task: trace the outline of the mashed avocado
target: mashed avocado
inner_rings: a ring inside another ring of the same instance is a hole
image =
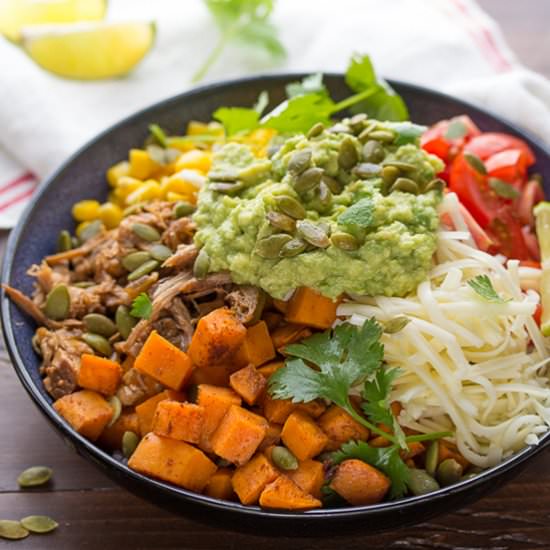
[[[194,242],[210,256],[210,271],[229,270],[235,282],[258,285],[273,297],[282,298],[299,286],[309,286],[334,299],[345,292],[369,295],[402,296],[412,291],[427,275],[436,246],[437,206],[441,199],[441,190],[432,183],[441,166],[439,161],[425,153],[415,144],[393,145],[345,132],[325,130],[314,137],[296,136],[283,140],[279,149],[270,159],[256,159],[246,145],[229,143],[215,154],[208,182],[201,191],[194,219],[198,227]],[[381,122],[375,130],[390,132]],[[288,209],[288,197],[295,200],[290,204],[300,208]]]

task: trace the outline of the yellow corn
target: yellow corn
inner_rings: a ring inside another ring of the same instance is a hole
[[[192,120],[188,123],[186,135],[190,136],[197,135],[203,135],[209,133],[209,129],[208,124],[201,122]]]
[[[198,190],[198,186],[193,183],[184,177],[180,174],[175,174],[171,176],[164,179],[161,184],[162,195],[165,196],[169,192],[174,192],[180,194],[195,194]]]
[[[75,232],[75,235],[80,238],[82,232],[84,228],[88,226],[91,222],[89,221],[83,221],[77,225]]]
[[[143,183],[143,181],[132,177],[124,176],[119,179],[117,186],[114,191],[115,195],[119,200],[124,201],[128,195],[139,188]]]
[[[160,167],[149,155],[147,151],[140,149],[131,149],[129,155],[129,160],[130,166],[129,175],[135,178],[143,180],[148,178]]]
[[[212,153],[208,151],[204,151],[197,149],[193,149],[182,154],[175,163],[175,171],[177,172],[183,169],[196,169],[203,173],[207,173],[210,169],[212,161]]]
[[[106,175],[108,182],[112,187],[116,187],[117,184],[120,178],[124,176],[128,176],[130,171],[130,163],[126,161],[122,161],[114,165],[108,169]]]
[[[100,203],[95,200],[83,200],[74,204],[72,209],[72,213],[75,220],[81,222],[94,220],[98,218],[99,212]]]
[[[129,194],[126,198],[126,203],[129,205],[144,201],[150,201],[156,199],[162,198],[162,192],[160,184],[155,180],[147,180],[140,185],[136,190]]]
[[[260,128],[253,131],[247,136],[243,139],[243,143],[250,145],[251,148],[254,154],[259,157],[263,157],[267,156],[267,148],[271,140],[275,134],[275,130],[268,128]]]
[[[166,195],[166,200],[170,202],[174,202],[183,201],[188,202],[192,204],[196,204],[197,200],[196,194],[182,194],[170,191]]]
[[[111,229],[117,227],[122,219],[123,216],[121,208],[117,205],[110,202],[106,202],[100,206],[99,211],[99,218],[108,229]]]

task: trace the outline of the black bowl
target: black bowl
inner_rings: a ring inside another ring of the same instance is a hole
[[[191,514],[203,520],[239,529],[251,529],[258,532],[297,535],[319,534],[329,531],[333,535],[357,529],[368,532],[420,522],[432,516],[469,504],[513,477],[536,455],[550,445],[550,435],[546,435],[538,446],[526,448],[504,462],[472,479],[427,495],[369,506],[317,510],[301,513],[262,510],[256,507],[221,501],[193,493],[166,483],[150,479],[131,470],[75,432],[52,408],[52,400],[44,390],[38,370],[39,361],[30,344],[35,326],[2,292],[1,301],[1,319],[5,340],[15,369],[23,385],[39,409],[63,437],[67,444],[100,468],[115,481],[145,498],[179,513]],[[122,121],[99,135],[80,150],[43,184],[10,236],[3,265],[2,280],[29,294],[32,288],[32,279],[25,274],[28,267],[53,251],[59,230],[73,226],[70,205],[84,198],[105,198],[107,191],[105,168],[126,157],[129,148],[141,145],[148,134],[148,125],[154,121],[174,134],[181,134],[190,119],[209,120],[212,113],[218,106],[251,106],[262,90],[268,90],[273,105],[279,103],[285,96],[285,84],[304,75],[293,74],[256,77],[205,86],[156,104]],[[500,131],[518,135],[530,144],[538,158],[534,169],[550,178],[550,155],[540,143],[503,120],[469,104],[427,89],[399,82],[391,82],[407,103],[413,121],[428,124],[459,114],[467,114],[485,131]],[[324,79],[333,95],[338,100],[350,95],[341,75],[330,74]]]

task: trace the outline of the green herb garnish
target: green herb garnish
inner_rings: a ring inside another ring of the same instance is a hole
[[[130,315],[137,318],[150,319],[152,312],[152,303],[149,297],[146,293],[142,292],[133,300]]]
[[[364,229],[370,227],[374,221],[374,204],[371,198],[363,198],[346,209],[338,218],[338,223],[344,225],[353,225]]]
[[[304,77],[301,81],[289,83],[286,87],[286,93],[289,98],[312,93],[324,93],[329,95],[323,82],[323,73],[315,73]]]
[[[155,124],[150,124],[149,129],[151,136],[155,142],[162,147],[165,148],[168,146],[168,139],[165,133],[159,125]]]
[[[496,303],[505,303],[509,301],[502,298],[496,291],[493,286],[491,281],[487,275],[479,275],[474,278],[468,281],[468,285],[482,298],[487,302]]]
[[[489,185],[498,196],[508,199],[514,199],[520,196],[520,192],[512,185],[498,178],[489,178],[488,182]]]
[[[227,136],[232,136],[239,133],[251,131],[258,127],[260,116],[267,106],[269,99],[267,92],[263,91],[259,96],[257,101],[253,108],[233,107],[222,107],[217,109],[213,114],[213,118],[217,120],[223,124]]]
[[[468,133],[468,129],[464,122],[458,119],[455,119],[451,121],[444,134],[444,139],[451,140],[463,138]]]

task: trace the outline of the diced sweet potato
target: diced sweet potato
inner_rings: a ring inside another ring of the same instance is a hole
[[[234,391],[242,397],[244,401],[250,405],[253,405],[259,398],[261,396],[267,385],[266,379],[259,373],[253,365],[250,365],[231,374],[230,379],[230,384]]]
[[[232,482],[233,471],[228,468],[222,468],[217,470],[207,483],[204,489],[204,494],[213,498],[225,500],[232,500],[234,493]]]
[[[270,332],[274,330],[280,326],[283,322],[284,318],[282,314],[277,312],[269,311],[263,314],[263,318]]]
[[[265,363],[275,357],[275,351],[271,337],[267,325],[263,320],[248,328],[246,336],[243,342],[236,352],[233,358],[234,363],[240,367],[251,364],[256,367]]]
[[[311,417],[315,419],[319,418],[325,412],[327,407],[323,401],[319,399],[305,403],[301,403],[297,404],[296,410],[299,410],[306,413]]]
[[[106,426],[98,440],[98,445],[103,448],[113,451],[114,450],[120,450],[122,447],[122,439],[124,432],[129,431],[140,434],[139,418],[135,412],[123,412],[112,426]]]
[[[80,362],[80,367],[78,373],[78,385],[83,388],[99,392],[105,395],[114,395],[120,382],[122,375],[122,369],[120,364],[114,361],[101,357],[90,354],[82,354]]]
[[[305,325],[320,329],[325,329],[330,328],[336,319],[336,311],[338,303],[307,287],[302,287],[297,289],[287,304],[286,318],[289,322],[299,324]]]
[[[267,508],[289,510],[304,510],[322,507],[321,501],[301,489],[292,480],[282,474],[274,481],[267,485],[261,494],[259,500],[260,506]]]
[[[267,379],[268,379],[280,368],[284,367],[284,361],[274,361],[262,366],[257,368],[257,372],[259,373]]]
[[[391,444],[390,440],[383,436],[376,436],[368,441],[369,445],[373,447],[379,448],[386,447],[390,446]]]
[[[231,406],[241,404],[241,397],[231,389],[204,384],[200,384],[197,389],[197,396],[196,403],[204,408],[204,415],[203,426],[199,446],[206,452],[212,452],[212,445],[211,440],[212,436],[218,427],[221,421]]]
[[[301,325],[293,324],[287,324],[272,331],[271,336],[275,348],[279,351],[283,351],[285,346],[302,340],[312,335],[311,330]]]
[[[273,423],[269,423],[267,429],[266,434],[259,447],[258,450],[263,451],[268,447],[275,445],[280,442],[280,437],[282,429],[281,426]]]
[[[420,455],[425,451],[424,445],[420,442],[413,442],[408,443],[408,450],[400,449],[400,455],[403,460],[411,459]]]
[[[312,458],[322,452],[328,441],[328,437],[308,415],[300,411],[294,411],[288,418],[285,423],[281,435],[281,439],[292,453],[300,460],[304,460]]]
[[[103,430],[112,418],[113,410],[109,404],[100,394],[90,390],[82,390],[62,397],[53,404],[54,408],[76,431],[91,441],[97,440]]]
[[[384,498],[390,486],[390,479],[379,470],[360,460],[354,459],[347,459],[339,465],[330,483],[330,488],[332,489],[348,502],[354,505],[362,505],[378,503]]]
[[[244,341],[247,333],[246,328],[228,308],[220,308],[211,312],[200,319],[192,338],[188,351],[194,365],[202,368],[220,364],[228,361]]]
[[[235,471],[232,481],[233,488],[242,503],[246,505],[256,503],[267,484],[273,481],[279,476],[278,472],[264,454],[258,453],[248,462]]]
[[[177,485],[196,492],[201,492],[209,480],[216,471],[217,467],[202,451],[184,442],[160,436],[150,432],[140,442],[128,462],[128,466],[136,471]]]
[[[356,421],[345,411],[336,405],[332,405],[318,420],[319,426],[327,435],[329,440],[324,450],[332,451],[338,449],[344,443],[351,439],[354,440],[367,441],[369,437],[369,430]]]
[[[316,498],[321,498],[321,489],[324,482],[324,468],[322,463],[318,461],[309,459],[299,462],[298,469],[285,472],[288,477],[305,492],[310,494]]]
[[[148,399],[135,407],[136,414],[138,415],[139,425],[139,431],[142,437],[151,432],[154,415],[158,404],[162,401],[167,400],[184,401],[184,395],[172,390],[164,390]]]
[[[268,423],[264,418],[236,405],[232,405],[224,417],[211,439],[212,447],[213,451],[219,456],[237,465],[243,465],[251,458],[264,438],[267,431]]]
[[[204,407],[191,403],[165,400],[158,403],[153,419],[152,426],[152,431],[158,435],[192,443],[199,443],[204,419]]]
[[[454,444],[440,439],[438,445],[439,443],[439,447],[438,462],[440,463],[447,459],[452,458],[454,459],[466,469],[470,464],[460,453]]]
[[[165,386],[174,390],[178,390],[182,389],[192,373],[193,367],[190,359],[188,355],[161,336],[156,331],[152,331],[147,339],[135,361],[134,366],[136,369],[149,375]]]
[[[278,424],[284,424],[284,423],[292,412],[296,409],[296,405],[289,399],[280,400],[278,399],[274,399],[266,393],[263,400],[263,414],[269,421]]]
[[[193,385],[208,384],[216,386],[228,386],[229,384],[230,369],[225,365],[214,365],[206,368],[194,369],[189,381],[189,385]]]

